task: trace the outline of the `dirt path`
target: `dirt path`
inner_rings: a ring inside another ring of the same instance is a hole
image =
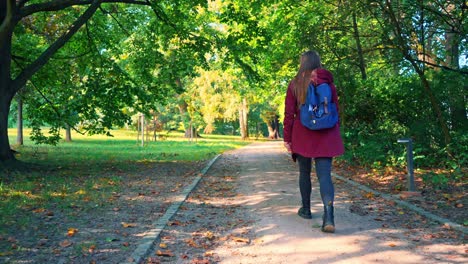
[[[423,245],[406,235],[404,228],[386,228],[382,221],[376,221],[372,215],[362,216],[350,212],[351,200],[347,190],[342,189],[351,187],[343,184],[336,184],[337,194],[335,205],[337,230],[335,234],[325,234],[320,231],[322,206],[317,183],[314,177],[312,206],[313,220],[307,220],[300,218],[296,214],[300,201],[297,183],[297,168],[285,154],[279,141],[260,144],[254,144],[242,149],[239,162],[242,166],[240,174],[240,186],[239,191],[244,195],[244,199],[238,202],[244,205],[257,221],[252,228],[256,236],[254,243],[234,248],[228,245],[223,245],[215,250],[220,256],[222,263],[377,263],[463,263],[468,261],[465,254],[466,247],[462,245],[438,244],[432,244]]]
[[[335,234],[325,234],[320,231],[322,207],[317,182],[313,176],[312,221],[299,218],[296,213],[300,203],[300,197],[297,184],[297,169],[284,152],[281,142],[254,143],[238,150],[225,153],[186,202],[185,208],[177,214],[174,220],[177,224],[168,226],[161,238],[156,244],[156,252],[163,253],[166,248],[172,255],[154,254],[147,259],[147,263],[332,263],[468,263],[467,248],[464,243],[465,238],[454,230],[449,230],[393,203],[376,197],[362,197],[366,195],[343,182],[336,181],[335,217],[337,230]],[[225,188],[217,189],[221,184],[233,184]],[[235,188],[236,194],[231,193]]]

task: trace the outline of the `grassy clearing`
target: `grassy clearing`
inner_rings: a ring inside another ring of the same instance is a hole
[[[105,205],[106,200],[110,198],[113,192],[119,192],[121,182],[139,171],[142,166],[148,167],[165,162],[193,162],[207,160],[224,151],[245,145],[250,142],[240,140],[236,137],[207,135],[191,143],[180,134],[168,134],[165,140],[148,142],[142,147],[141,142],[137,141],[136,132],[124,130],[113,131],[114,138],[100,135],[89,137],[72,134],[73,142],[62,142],[56,146],[34,145],[26,136],[24,146],[14,146],[14,140],[16,136],[15,131],[11,129],[10,134],[13,148],[21,153],[16,157],[23,162],[38,164],[37,169],[32,169],[27,172],[18,172],[0,171],[0,235],[6,235],[14,228],[27,229],[32,216],[39,215],[43,216],[52,215],[59,211],[63,213],[72,215],[73,210],[78,207],[82,210],[91,210],[95,207]]]

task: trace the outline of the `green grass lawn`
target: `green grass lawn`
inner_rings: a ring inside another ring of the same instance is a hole
[[[204,135],[199,139],[190,141],[183,137],[182,133],[170,133],[164,140],[154,141],[146,141],[143,147],[140,140],[137,141],[137,136],[135,131],[122,130],[112,131],[113,138],[102,135],[86,136],[75,134],[72,135],[72,142],[60,142],[57,146],[39,145],[35,145],[26,136],[24,146],[15,146],[14,141],[16,134],[13,128],[10,132],[10,141],[13,148],[20,152],[18,159],[27,162],[54,164],[60,164],[61,167],[80,162],[95,163],[122,162],[126,161],[139,162],[182,161],[194,161],[208,159],[223,151],[241,146],[250,142],[242,141],[238,137],[232,136]]]
[[[131,175],[137,172],[141,166],[150,166],[163,162],[190,162],[207,160],[227,150],[240,147],[251,142],[239,140],[239,137],[202,135],[203,137],[193,141],[183,138],[183,134],[177,133],[168,134],[165,140],[145,142],[144,147],[137,139],[136,132],[125,130],[112,131],[114,138],[101,135],[87,136],[72,134],[72,142],[61,142],[56,146],[36,145],[29,140],[28,135],[29,130],[25,130],[25,141],[23,146],[15,146],[16,130],[12,129],[9,131],[11,146],[19,152],[17,159],[24,162],[37,164],[34,168],[26,172],[0,171],[0,197],[0,235],[10,228],[20,228],[28,225],[28,217],[34,212],[48,210],[52,208],[72,209],[78,205],[84,207],[104,201],[114,192],[118,192],[120,187],[119,183],[125,180],[126,175]]]

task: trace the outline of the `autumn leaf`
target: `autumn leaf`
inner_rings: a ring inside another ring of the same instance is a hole
[[[246,238],[238,237],[233,236],[233,237],[230,238],[236,242],[249,243],[250,243],[250,239]]]
[[[176,225],[179,226],[182,224],[178,221],[172,221],[167,224],[170,226]]]
[[[162,250],[157,250],[156,253],[157,256],[169,257],[173,257],[174,255],[170,250],[160,251]]]
[[[194,264],[210,264],[210,261],[207,259],[193,259],[191,263]]]
[[[365,198],[369,199],[373,199],[375,195],[374,194],[373,192],[366,192],[364,195]]]
[[[160,248],[165,249],[167,248],[167,244],[163,243],[160,243],[159,246]]]
[[[131,223],[121,222],[121,223],[124,228],[134,227],[137,225],[135,223]]]
[[[60,246],[66,248],[64,247],[68,247],[71,246],[73,243],[72,242],[68,240],[65,240],[59,243]]]
[[[32,211],[35,213],[41,213],[45,212],[45,209],[43,208],[38,208]]]
[[[208,231],[203,235],[209,240],[213,240],[215,237],[213,233],[209,231]]]
[[[396,244],[392,243],[390,243],[389,246],[392,247],[396,247]]]
[[[96,247],[96,245],[91,245],[88,250],[89,253],[93,253],[95,251]]]
[[[199,248],[200,246],[192,239],[186,239],[185,241],[188,245],[192,247]]]
[[[148,258],[146,263],[149,264],[159,264],[162,262],[158,259],[160,258],[154,258],[150,257]]]
[[[78,229],[74,228],[69,228],[67,234],[67,236],[71,236],[70,237],[75,235],[78,231]]]

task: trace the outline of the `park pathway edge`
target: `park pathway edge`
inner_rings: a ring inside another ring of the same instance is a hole
[[[149,252],[155,240],[157,240],[169,221],[178,210],[187,198],[193,189],[197,186],[201,179],[206,173],[214,163],[222,154],[219,154],[212,159],[211,159],[207,165],[202,169],[197,177],[193,181],[190,185],[185,188],[181,194],[177,196],[174,203],[168,208],[166,212],[163,216],[153,223],[154,228],[148,231],[146,235],[142,238],[141,243],[137,247],[133,253],[123,262],[120,264],[130,264],[141,263]]]
[[[445,218],[440,217],[412,204],[407,202],[400,199],[395,195],[391,195],[379,192],[361,184],[336,174],[337,173],[332,173],[332,176],[364,191],[374,193],[372,194],[380,196],[385,199],[393,201],[399,205],[403,206],[423,216],[432,220],[448,226],[453,229],[457,230],[465,234],[468,234],[468,229],[465,227],[457,223],[455,223]]]

